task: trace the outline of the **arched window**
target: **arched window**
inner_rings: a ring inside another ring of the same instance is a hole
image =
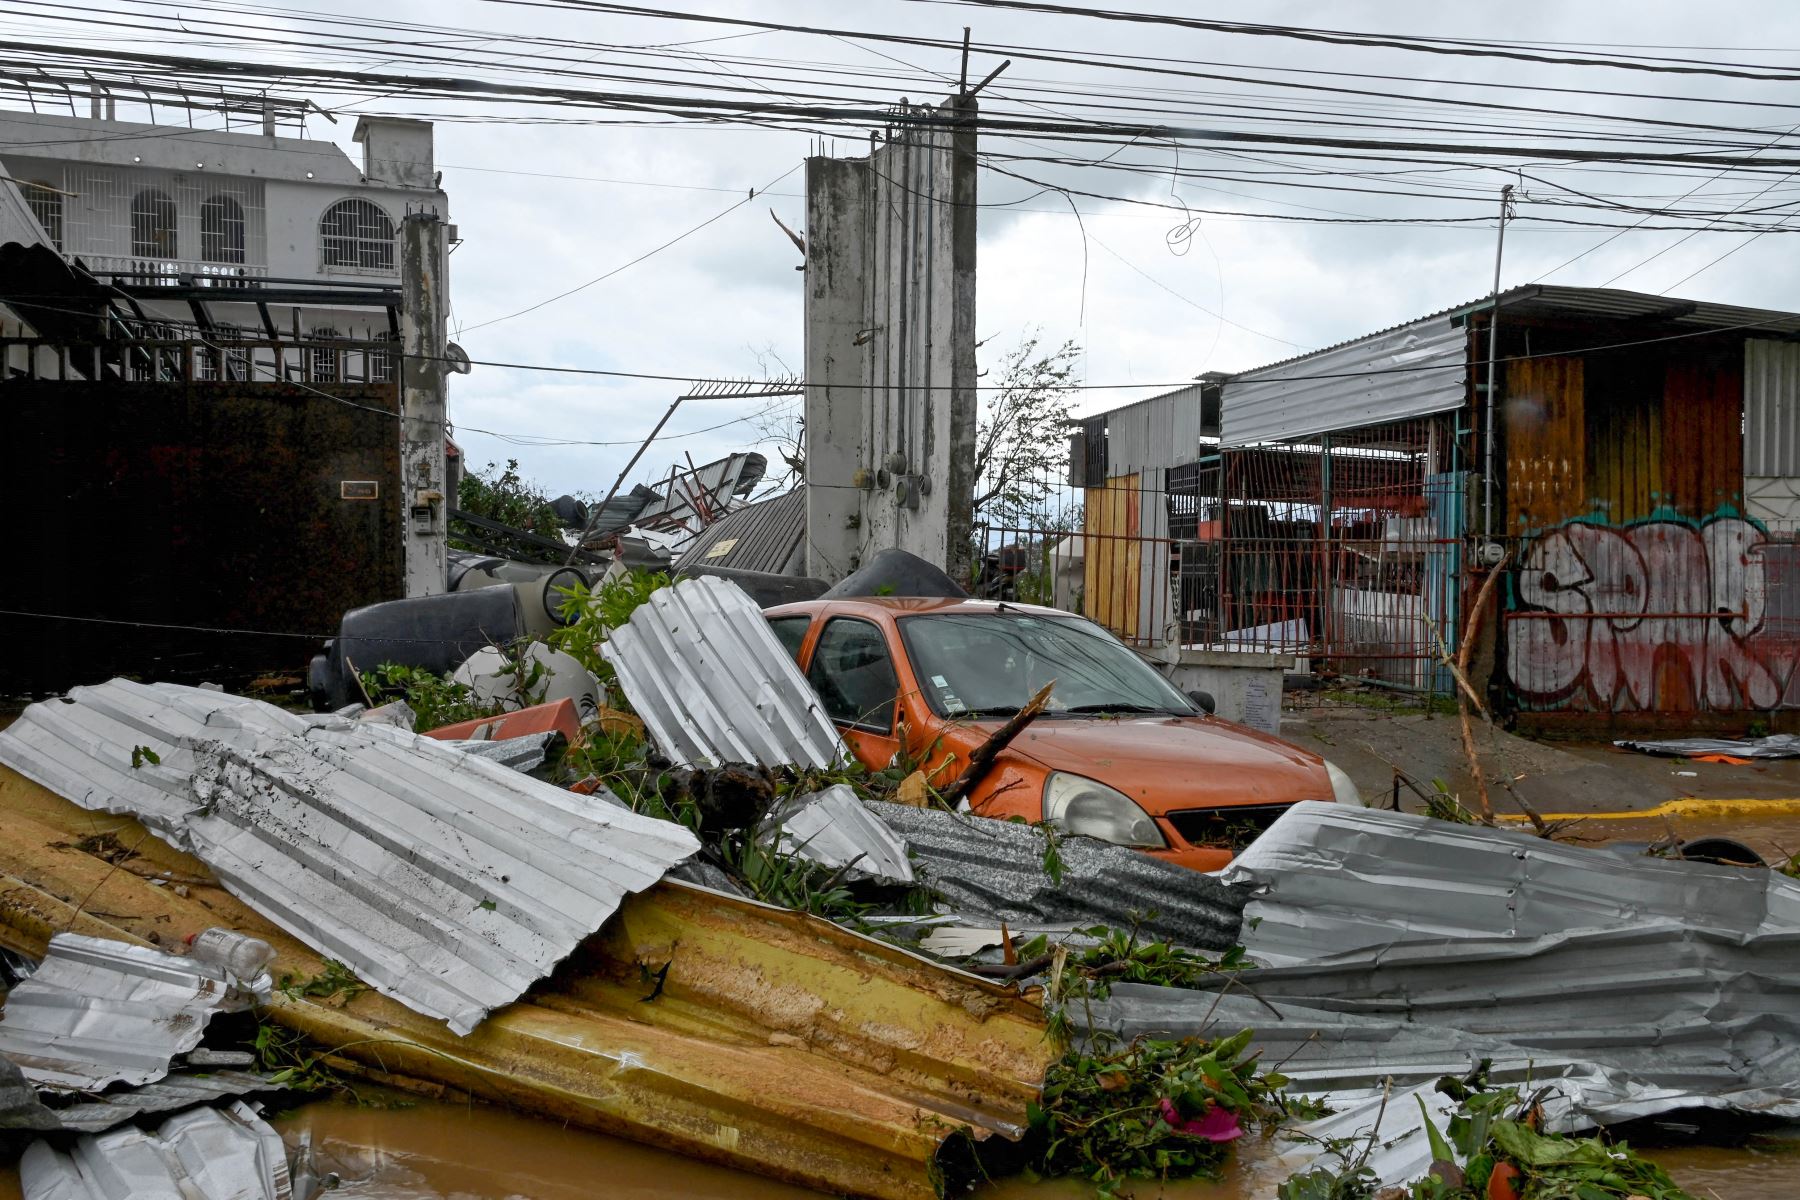
[[[205,200],[200,208],[202,260],[206,262],[240,264],[246,262],[246,222],[243,208],[236,200],[224,195],[215,195]]]
[[[177,257],[177,210],[174,200],[166,193],[156,189],[145,189],[135,195],[132,202],[132,254],[139,257],[173,259]]]
[[[30,210],[49,238],[54,248],[60,252],[63,248],[63,197],[60,190],[45,182],[21,182],[21,189]]]
[[[392,271],[395,267],[395,230],[391,218],[377,205],[362,199],[345,199],[326,209],[320,228],[323,266]]]

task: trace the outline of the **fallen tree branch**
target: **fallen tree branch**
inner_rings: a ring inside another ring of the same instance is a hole
[[[1470,715],[1470,703],[1474,704],[1485,720],[1492,720],[1468,680],[1467,673],[1474,645],[1484,620],[1488,603],[1502,574],[1509,555],[1504,555],[1493,567],[1478,592],[1454,662],[1446,661],[1459,688],[1458,701],[1462,740],[1476,786],[1479,806],[1478,814],[1483,824],[1491,826],[1494,820],[1487,784],[1476,746]]]
[[[942,794],[942,799],[946,806],[954,806],[986,775],[998,755],[1038,716],[1045,710],[1056,681],[1051,681],[1036,693],[1027,704],[1011,717],[986,741],[972,751],[964,769]]]

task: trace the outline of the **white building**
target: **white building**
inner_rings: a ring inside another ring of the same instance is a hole
[[[350,404],[395,416],[398,465],[380,485],[365,474],[332,491],[347,503],[374,499],[404,543],[404,595],[445,590],[444,540],[455,488],[445,471],[445,380],[460,352],[446,342],[448,256],[456,236],[434,161],[433,127],[417,120],[360,115],[352,128],[309,103],[134,78],[130,83],[12,76],[0,78],[0,184],[0,380],[181,383],[187,386],[276,385],[307,396],[331,388]],[[308,120],[358,144],[360,163],[334,141],[308,137]],[[323,462],[347,449],[321,445],[313,452]]]
[[[448,203],[433,162],[433,129],[427,121],[360,116],[351,135],[362,151],[360,164],[334,142],[304,136],[310,105],[258,96],[162,97],[152,103],[124,92],[74,99],[59,89],[40,87],[25,98],[36,110],[0,110],[0,187],[15,195],[0,199],[0,241],[39,241],[80,262],[104,283],[241,286],[243,281],[265,282],[288,299],[296,287],[333,286],[339,293],[369,285],[400,286],[399,228],[406,215],[425,211],[448,221]],[[381,328],[379,306],[342,309],[303,304],[234,304],[209,301],[213,319],[256,337],[377,337],[395,332]],[[189,304],[149,313],[185,323],[196,319]],[[115,119],[122,101],[147,120]],[[35,220],[20,220],[19,201]],[[48,110],[53,95],[63,111]]]

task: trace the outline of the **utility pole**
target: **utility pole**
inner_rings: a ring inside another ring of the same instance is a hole
[[[405,594],[408,598],[442,593],[447,589],[446,550],[448,511],[453,499],[446,495],[445,443],[447,418],[446,383],[449,372],[445,324],[445,224],[435,212],[409,213],[402,225],[401,499]]]
[[[1500,287],[1505,227],[1513,211],[1512,184],[1502,186],[1490,319],[1487,369],[1486,373],[1483,490],[1483,539],[1482,556],[1484,560],[1492,553],[1493,537],[1493,494],[1495,459],[1497,337],[1500,301]]]

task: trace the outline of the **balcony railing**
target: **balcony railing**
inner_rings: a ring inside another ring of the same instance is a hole
[[[91,273],[104,277],[115,278],[124,283],[149,284],[184,282],[199,286],[232,287],[240,280],[268,277],[268,268],[262,265],[147,258],[138,256],[79,255]]]

